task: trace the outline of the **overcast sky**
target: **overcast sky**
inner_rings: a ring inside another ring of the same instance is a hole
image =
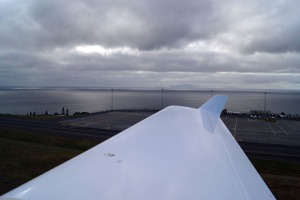
[[[186,0],[182,1],[170,0],[21,0],[0,0],[0,86],[80,86],[103,87],[145,87],[207,89],[291,89],[300,90],[300,0]]]

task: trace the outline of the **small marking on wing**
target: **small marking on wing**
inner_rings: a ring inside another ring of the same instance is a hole
[[[111,153],[107,153],[105,154],[104,155],[104,156],[111,157],[115,156],[115,154]]]

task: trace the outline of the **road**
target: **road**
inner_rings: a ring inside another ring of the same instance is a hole
[[[57,119],[40,119],[23,117],[6,115],[0,115],[0,128],[3,129],[18,131],[24,131],[37,134],[45,134],[58,135],[82,138],[96,139],[100,141],[103,141],[113,136],[120,132],[117,130],[100,129],[85,127],[77,127],[65,126],[61,125]]]
[[[292,162],[300,163],[300,146],[281,145],[275,144],[256,143],[252,142],[238,142],[241,147],[248,157],[253,158],[259,159],[276,160]]]

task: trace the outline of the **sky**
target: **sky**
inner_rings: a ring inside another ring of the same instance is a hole
[[[0,0],[0,86],[35,86],[98,87],[135,87],[158,88],[199,89],[278,89],[300,90],[300,0],[174,0],[57,0]]]

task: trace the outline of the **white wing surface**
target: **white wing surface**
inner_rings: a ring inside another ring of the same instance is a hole
[[[168,107],[93,148],[23,185],[3,195],[0,200],[9,199],[36,200],[122,200],[232,200],[271,200],[275,199],[270,191],[219,117],[227,98],[223,96],[216,96],[198,109],[176,106]]]

